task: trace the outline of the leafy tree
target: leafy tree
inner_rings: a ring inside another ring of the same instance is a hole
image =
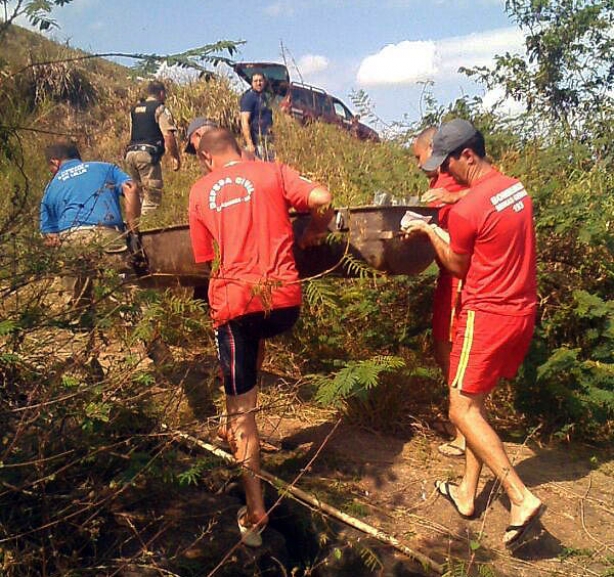
[[[120,57],[134,59],[137,63],[133,70],[135,76],[143,76],[154,75],[162,64],[197,71],[201,77],[210,78],[213,73],[205,65],[217,66],[222,63],[229,65],[234,64],[230,58],[244,41],[221,40],[217,42],[194,48],[178,53],[163,55],[144,53],[131,53],[115,52],[96,54],[90,54],[57,60],[38,62],[33,62],[26,68],[13,74],[17,75],[23,73],[26,69],[57,64],[64,64],[98,58]],[[8,30],[17,18],[25,16],[32,25],[37,27],[42,31],[57,27],[57,23],[50,17],[54,8],[65,6],[74,0],[0,0],[0,6],[3,10],[3,17],[0,21],[0,43]]]
[[[0,6],[3,11],[3,18],[0,24],[0,40],[6,32],[17,18],[24,15],[30,23],[42,31],[57,26],[57,23],[51,18],[51,14],[54,8],[63,6],[73,1],[71,0],[0,0]]]
[[[613,106],[611,92],[614,87],[614,64],[611,57],[614,50],[614,37],[611,32],[614,21],[614,0],[506,0],[506,10],[517,23],[525,35],[526,55],[508,53],[495,57],[495,68],[479,67],[471,69],[462,69],[467,75],[476,77],[488,87],[501,86],[505,89],[506,95],[525,103],[529,111],[534,111],[569,128],[586,127],[587,121],[602,120],[604,109]]]

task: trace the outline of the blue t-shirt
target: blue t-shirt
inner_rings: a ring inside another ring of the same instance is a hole
[[[41,203],[40,216],[40,229],[42,233],[56,233],[80,226],[99,226],[115,227],[123,231],[124,227],[119,199],[122,192],[122,185],[132,179],[115,165],[102,162],[83,162],[77,159],[64,161],[58,171],[47,186]]]
[[[250,131],[254,144],[258,144],[260,135],[265,136],[268,134],[273,122],[272,110],[268,105],[268,96],[264,92],[257,92],[252,89],[248,89],[242,96],[240,102],[240,108],[241,112],[250,112]]]

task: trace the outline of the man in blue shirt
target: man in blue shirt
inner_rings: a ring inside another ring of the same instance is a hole
[[[138,220],[140,216],[140,206],[139,188],[128,175],[111,163],[82,161],[77,147],[71,143],[56,143],[46,149],[45,154],[50,170],[54,176],[46,188],[40,207],[40,229],[48,246],[62,246],[74,247],[83,253],[80,259],[81,269],[76,276],[63,278],[68,304],[84,314],[86,319],[93,317],[92,280],[96,269],[105,268],[104,262],[92,262],[93,251],[82,250],[87,246],[103,249],[95,257],[104,259],[104,254],[126,251],[125,228],[121,211],[120,196],[124,197],[124,204],[128,230],[136,235],[138,231]]]
[[[243,94],[240,101],[241,121],[242,133],[245,139],[247,150],[262,160],[273,160],[272,139],[271,129],[273,122],[273,115],[269,103],[269,96],[265,91],[266,79],[263,73],[257,72],[252,75],[252,87]]]

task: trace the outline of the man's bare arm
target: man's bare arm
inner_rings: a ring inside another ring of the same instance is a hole
[[[250,126],[250,122],[251,112],[241,112],[240,116],[241,124],[241,128],[243,136],[246,142],[246,146],[248,150],[253,153],[255,150],[255,146],[253,142],[251,137]]]
[[[447,235],[441,228],[436,225],[431,225],[421,220],[416,219],[415,221],[411,221],[404,231],[406,238],[410,235],[422,232],[428,236],[440,262],[450,273],[459,278],[464,278],[469,268],[471,256],[469,255],[455,253],[451,248],[449,243],[444,240]]]
[[[328,224],[334,215],[334,211],[331,205],[332,201],[332,195],[324,186],[318,186],[309,193],[308,204],[311,215],[310,221],[298,243],[300,248],[304,248],[319,244],[324,236],[328,233]]]
[[[466,195],[469,189],[460,190],[462,191],[451,192],[444,188],[434,188],[429,190],[423,194],[421,200],[427,203],[437,201],[447,204],[451,204],[455,203]]]
[[[180,170],[181,163],[178,144],[174,131],[169,131],[164,134],[165,146],[166,149],[169,153],[172,158],[173,162],[173,170],[176,171]]]

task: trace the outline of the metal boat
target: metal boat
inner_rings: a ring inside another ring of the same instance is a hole
[[[395,275],[416,275],[423,271],[433,262],[435,254],[431,244],[425,235],[417,234],[407,239],[399,238],[400,222],[407,210],[429,217],[433,223],[437,223],[437,209],[425,207],[405,206],[367,206],[363,207],[337,209],[329,227],[330,233],[327,239],[319,246],[301,250],[295,244],[295,256],[300,277],[307,278],[325,274],[349,277],[355,277],[370,270]],[[188,225],[177,225],[168,227],[147,230],[142,232],[142,244],[148,263],[148,273],[140,278],[139,284],[159,288],[175,286],[200,286],[206,284],[209,272],[208,268],[194,263]],[[310,218],[308,214],[293,214],[292,218],[295,238],[299,238]]]

